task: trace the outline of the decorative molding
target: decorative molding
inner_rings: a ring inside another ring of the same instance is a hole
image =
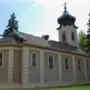
[[[15,50],[19,50],[17,49],[21,50],[23,48],[15,47],[0,47],[0,50],[10,50],[8,49],[12,48]]]
[[[53,50],[48,50],[40,48],[36,48],[30,47],[30,49],[28,50],[39,51],[43,50],[45,52],[56,54],[60,53],[61,52],[51,51]]]
[[[79,53],[72,51],[72,52],[62,49],[56,49],[48,47],[35,45],[31,44],[2,44],[1,46],[0,44],[0,48],[2,48],[9,47],[7,48],[12,47],[16,47],[21,48],[26,47],[30,48],[28,47],[32,48],[36,48],[45,50],[49,51],[47,50],[52,51],[55,53],[69,53],[69,54],[83,56],[90,57],[87,53],[87,55],[85,54]]]

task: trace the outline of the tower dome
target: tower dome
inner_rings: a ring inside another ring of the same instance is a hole
[[[62,15],[57,19],[58,23],[59,25],[60,23],[60,27],[59,28],[62,26],[71,25],[75,26],[77,28],[74,24],[76,19],[74,16],[70,15],[68,11],[67,10],[66,3],[64,4],[65,6],[64,7],[64,11]]]

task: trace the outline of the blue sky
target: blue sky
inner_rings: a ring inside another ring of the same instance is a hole
[[[6,1],[8,2],[4,1],[0,1],[0,14],[1,12],[0,17],[0,23],[1,21],[0,26],[0,33],[2,33],[4,31],[6,24],[7,26],[8,20],[9,19],[11,14],[13,13],[11,12],[15,12],[16,16],[17,21],[18,19],[19,25],[19,30],[25,32],[29,33],[28,32],[28,31],[32,33],[36,31],[39,27],[42,22],[43,19],[44,9],[41,5],[34,5],[37,3],[33,2],[33,0],[28,1],[24,2],[20,2],[16,1],[13,0],[13,2],[11,1]]]
[[[12,12],[15,12],[16,14],[16,19],[18,20],[19,24],[19,29],[20,31],[32,34],[39,36],[43,35],[44,34],[48,34],[50,35],[50,39],[57,40],[58,40],[58,33],[56,29],[58,27],[57,20],[58,17],[61,16],[61,15],[63,11],[63,5],[65,1],[69,4],[67,4],[67,8],[69,12],[69,13],[76,17],[76,21],[75,24],[79,27],[78,31],[80,31],[82,29],[85,33],[87,29],[87,24],[86,26],[88,19],[88,14],[90,11],[90,0],[0,0],[0,34],[4,31],[6,24],[7,26],[8,20],[9,19]]]

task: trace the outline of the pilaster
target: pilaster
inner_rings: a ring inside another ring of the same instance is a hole
[[[44,51],[42,50],[40,50],[40,82],[43,83],[44,81]]]
[[[29,48],[27,47],[23,47],[22,52],[22,83],[25,84],[29,83]]]
[[[84,59],[84,68],[85,80],[88,80],[87,69],[87,62],[85,56]]]
[[[58,71],[59,77],[59,81],[62,82],[62,61],[61,54],[58,54]]]
[[[72,60],[73,66],[73,80],[76,81],[76,65],[75,60],[75,56],[72,56]]]
[[[9,49],[9,53],[8,66],[8,83],[12,83],[13,79],[13,68],[14,56],[14,49],[15,48],[11,47]]]

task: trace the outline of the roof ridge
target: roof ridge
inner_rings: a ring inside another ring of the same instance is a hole
[[[43,39],[39,36],[27,33],[21,32],[20,33],[25,35],[37,37]]]

